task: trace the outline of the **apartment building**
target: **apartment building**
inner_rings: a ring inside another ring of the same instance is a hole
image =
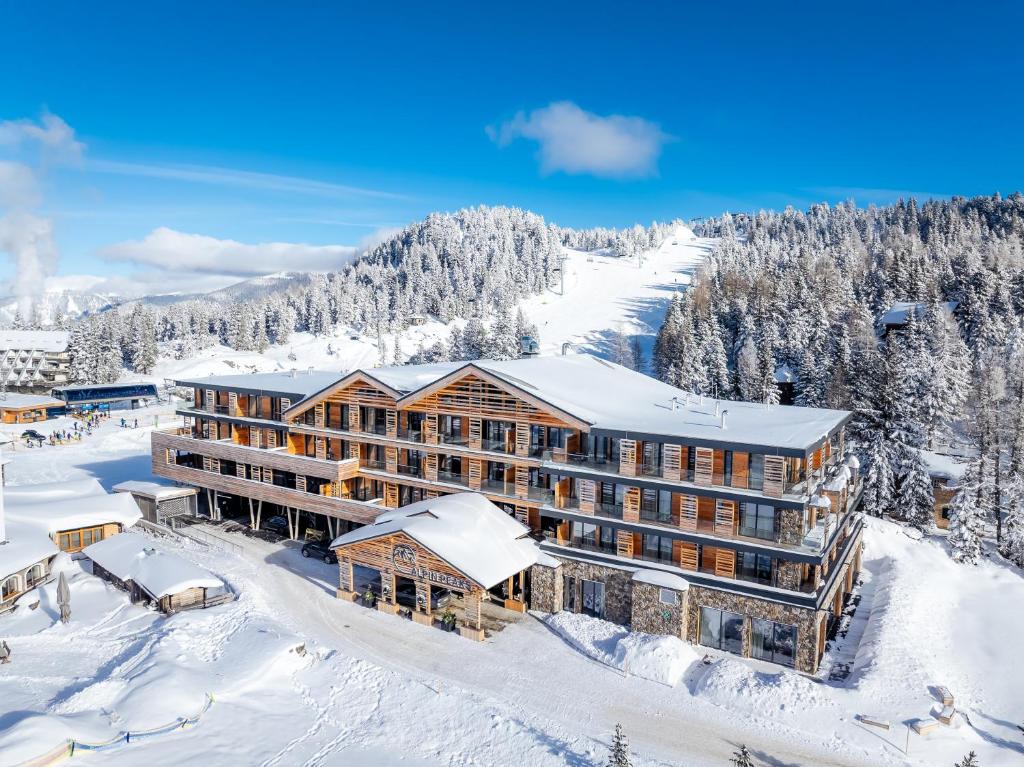
[[[255,527],[269,512],[286,516],[293,537],[312,527],[333,536],[374,521],[379,511],[454,492],[476,491],[529,527],[546,555],[530,568],[522,594],[496,594],[525,600],[536,610],[584,612],[650,632],[677,634],[693,643],[814,672],[860,566],[859,478],[855,461],[845,461],[844,433],[850,412],[712,400],[692,395],[635,372],[587,355],[360,369],[347,374],[313,373],[224,376],[176,381],[194,392],[192,401],[180,411],[188,426],[152,436],[154,473],[205,489],[213,512],[246,515]]]
[[[0,334],[0,382],[6,390],[29,392],[48,389],[67,382],[70,370],[70,355],[68,351],[69,333],[64,331],[24,330],[2,330]]]

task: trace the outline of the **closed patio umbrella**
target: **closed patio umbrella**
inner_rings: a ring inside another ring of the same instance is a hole
[[[62,570],[59,577],[57,592],[58,605],[60,609],[60,617],[62,623],[68,623],[71,617],[70,598],[70,591],[65,574]]]

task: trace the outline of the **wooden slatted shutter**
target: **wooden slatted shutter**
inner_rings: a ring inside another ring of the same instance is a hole
[[[348,457],[351,459],[361,459],[361,455],[360,444],[353,441],[348,441]]]
[[[165,449],[165,463],[168,465],[173,465],[176,463],[175,458],[175,451],[171,449]]]
[[[527,507],[516,505],[514,515],[517,521],[518,521],[524,525],[529,526],[529,513]]]
[[[282,414],[290,408],[292,404],[290,398],[281,398],[280,402],[280,406]]]
[[[240,462],[236,464],[236,476],[245,479],[246,477],[246,464]]]
[[[322,402],[315,405],[314,410],[314,423],[317,428],[324,428],[325,422],[325,406]]]
[[[629,487],[625,492],[623,498],[623,521],[638,522],[639,517],[641,493],[640,488],[634,487]]]
[[[482,480],[482,460],[469,460],[468,473],[468,483],[471,490],[478,490],[481,488]]]
[[[398,447],[385,447],[385,470],[389,473],[398,473]]]
[[[434,490],[426,490],[425,493],[425,498],[429,499],[433,499],[439,497],[439,493]]]
[[[425,460],[425,480],[433,482],[437,481],[437,472],[438,458],[436,454],[431,453],[426,455]]]
[[[713,450],[713,468],[712,483],[716,485],[724,485],[724,450]]]
[[[398,485],[394,483],[385,483],[385,490],[384,505],[389,508],[394,508],[398,507],[399,498]]]
[[[438,417],[436,413],[428,413],[423,420],[423,437],[426,444],[434,445],[438,444],[438,436],[437,432],[438,426]]]
[[[528,424],[522,423],[516,423],[516,434],[515,455],[520,456],[526,456],[529,454],[530,432],[530,428]]]
[[[518,464],[515,468],[515,495],[519,498],[524,498],[528,497],[529,478],[529,467]]]
[[[202,457],[203,470],[207,472],[212,472],[212,459],[206,456]]]
[[[480,449],[482,444],[482,421],[480,418],[472,417],[469,420],[469,448]]]
[[[303,492],[306,492],[307,488],[307,481],[306,476],[302,475],[296,475],[296,490]]]
[[[595,510],[595,495],[596,483],[592,480],[577,480],[577,489],[579,500],[579,508],[582,513],[594,514]]]
[[[271,468],[267,467],[262,467],[262,481],[265,483],[273,484],[273,472]],[[260,471],[261,467],[254,467],[255,470]]]
[[[228,407],[230,415],[238,415],[237,400],[237,392],[229,392],[228,397]]]
[[[261,447],[262,431],[263,430],[253,427],[250,430],[250,444],[252,447],[259,448]]]
[[[636,464],[637,460],[636,449],[637,445],[635,440],[625,439],[619,439],[619,445],[620,455],[619,472],[622,476],[636,476]]]
[[[665,444],[663,447],[663,459],[662,474],[663,478],[673,481],[679,481],[681,478],[681,471],[682,467],[681,458],[681,445]]]
[[[211,413],[215,412],[215,393],[213,389],[205,389],[205,410]]]
[[[722,577],[735,578],[735,565],[736,553],[734,550],[719,548],[716,550],[715,563],[715,575]]]
[[[355,432],[360,431],[360,408],[357,404],[353,403],[348,406],[348,426],[349,430]]]
[[[270,429],[272,430],[267,430],[266,439],[268,449],[275,449],[277,446],[277,431]]]
[[[316,458],[320,460],[326,460],[327,454],[327,450],[326,439],[319,437],[315,437],[315,450]]]
[[[735,518],[736,506],[735,501],[718,499],[716,503],[714,530],[716,534],[727,535],[733,535],[735,532]]]
[[[616,530],[616,552],[618,556],[632,558],[634,549],[633,548],[634,541],[632,532],[624,530]]]
[[[696,452],[694,482],[700,485],[712,485],[713,469],[714,451],[709,448],[695,448]]]
[[[698,506],[697,497],[692,495],[683,495],[680,502],[679,529],[694,531],[697,529],[698,513]]]
[[[386,436],[393,439],[398,437],[398,415],[396,410],[392,409],[386,409]]]
[[[698,567],[698,551],[697,544],[688,542],[680,542],[679,553],[679,567],[685,570],[696,571]]]
[[[781,456],[765,456],[764,461],[764,493],[770,496],[779,497],[783,494],[784,482],[784,473],[785,459]]]

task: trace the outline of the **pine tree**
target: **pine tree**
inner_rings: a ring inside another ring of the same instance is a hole
[[[617,723],[610,748],[610,752],[607,767],[632,767],[632,763],[629,752],[628,740],[622,728],[621,724]]]
[[[957,763],[953,767],[980,767],[980,764],[974,751],[972,750]]]
[[[741,745],[739,750],[734,752],[733,756],[730,760],[730,764],[734,767],[755,767],[755,764],[746,746],[745,745]]]
[[[870,515],[879,517],[890,512],[894,504],[894,494],[893,457],[892,444],[881,429],[874,429],[869,434],[869,439],[863,498],[864,510]]]
[[[614,363],[629,368],[633,368],[635,363],[631,346],[620,325],[611,331],[609,336],[608,351],[608,358]]]
[[[920,450],[909,448],[904,451],[902,463],[904,471],[901,477],[895,505],[897,516],[912,526],[924,532],[930,531],[934,525],[934,494],[930,477]]]
[[[488,359],[497,360],[510,360],[520,357],[520,340],[516,337],[515,328],[507,313],[503,312],[498,312],[497,316],[490,326],[482,351],[482,356]]]
[[[977,564],[981,553],[981,543],[980,530],[981,526],[980,511],[977,505],[977,495],[976,488],[970,484],[962,484],[951,505],[948,541],[952,557],[955,561],[968,564]]]

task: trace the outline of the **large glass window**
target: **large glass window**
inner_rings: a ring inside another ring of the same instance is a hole
[[[736,563],[736,578],[769,585],[773,583],[772,562],[771,556],[746,552],[737,552]]]
[[[788,666],[794,666],[797,634],[796,626],[775,623],[767,620],[755,619],[752,621],[751,644],[751,653],[752,657]]]
[[[744,619],[743,615],[707,607],[701,607],[700,614],[700,644],[739,655],[743,654],[742,632]]]
[[[749,471],[749,481],[748,485],[750,489],[759,490],[763,490],[764,484],[764,454],[750,454]]]
[[[582,580],[581,585],[582,597],[581,612],[594,617],[603,618],[604,614],[604,584],[598,581]]]
[[[724,483],[727,487],[732,485],[733,459],[733,451],[726,450],[724,453],[723,467],[724,471]]]
[[[645,534],[643,536],[643,554],[645,558],[663,561],[672,561],[672,539],[664,536],[660,536]]]
[[[563,610],[570,612],[576,612],[576,579],[571,576],[564,576],[563,581]]]
[[[740,514],[739,535],[770,540],[775,540],[775,508],[770,505],[748,502],[740,504]]]
[[[685,480],[690,482],[694,481],[695,469],[695,463],[696,449],[691,445],[687,450],[687,463]]]

